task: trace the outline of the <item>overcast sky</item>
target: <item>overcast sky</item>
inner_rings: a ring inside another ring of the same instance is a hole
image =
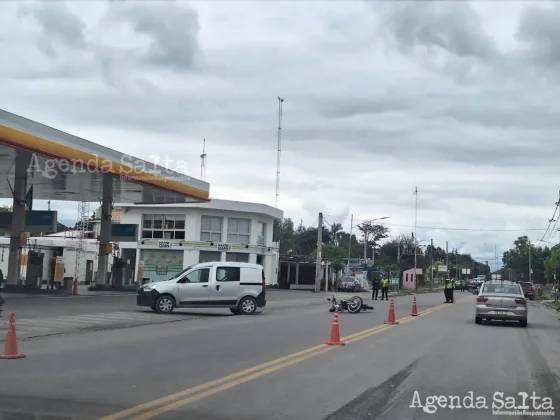
[[[188,162],[190,174],[199,178],[203,137],[207,140],[207,175],[212,197],[275,204],[278,96],[285,97],[279,208],[296,221],[311,225],[322,210],[328,223],[343,222],[348,230],[350,213],[359,221],[388,215],[392,233],[412,232],[414,224],[414,187],[418,185],[418,237],[441,245],[458,246],[483,261],[509,248],[513,239],[526,233],[534,242],[542,238],[558,198],[559,134],[560,6],[543,2],[340,2],[262,2],[86,1],[29,3],[0,1],[0,108],[150,161],[154,155]],[[63,222],[75,222],[77,204],[54,204]],[[429,229],[424,227],[459,228],[472,230]],[[556,242],[557,233],[544,239]]]

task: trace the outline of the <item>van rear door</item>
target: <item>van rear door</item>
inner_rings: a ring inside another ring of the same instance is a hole
[[[238,266],[221,265],[217,264],[214,271],[210,293],[210,304],[214,306],[234,307],[237,305],[239,296],[241,272],[241,268]]]

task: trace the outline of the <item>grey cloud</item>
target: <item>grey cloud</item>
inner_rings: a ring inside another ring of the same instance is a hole
[[[118,22],[131,24],[136,33],[147,36],[151,40],[151,44],[144,57],[145,61],[150,64],[164,67],[178,71],[191,70],[198,67],[201,53],[198,43],[198,37],[199,27],[198,16],[195,10],[181,3],[173,1],[165,2],[118,2],[112,3],[108,16],[107,22]]]
[[[44,36],[39,42],[42,49],[49,55],[55,57],[56,51],[49,40],[54,39],[67,46],[73,48],[83,48],[86,44],[84,35],[84,31],[86,26],[80,18],[71,13],[64,2],[50,2],[47,4],[43,3],[32,7],[23,6],[20,10],[20,16],[24,17],[31,16],[42,29]]]
[[[466,3],[460,2],[423,2],[395,2],[390,4],[383,16],[382,21],[403,52],[409,52],[418,47],[436,47],[441,48],[458,57],[466,57],[484,59],[494,57],[497,53],[491,38],[484,34],[479,15]]]
[[[560,19],[560,6],[554,5],[545,9],[539,6],[533,6],[527,7],[521,17],[516,35],[517,40],[524,44],[525,48],[525,59],[530,59],[540,64],[548,66],[557,67],[560,63],[560,45],[558,41],[560,38],[560,26],[557,24]]]

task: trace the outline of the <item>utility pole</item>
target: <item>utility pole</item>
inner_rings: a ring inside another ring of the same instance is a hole
[[[319,293],[321,289],[321,284],[323,275],[322,262],[322,242],[323,220],[323,214],[319,212],[318,221],[318,231],[317,248],[316,269],[315,288],[315,292]]]
[[[400,268],[401,254],[401,249],[400,242],[397,249],[397,268],[399,283],[399,287],[402,287],[402,277]]]
[[[346,275],[349,275],[350,272],[349,269],[351,254],[351,244],[353,225],[353,213],[351,216],[351,220],[349,236],[348,254],[347,267],[347,271]]]
[[[458,274],[459,267],[458,260],[458,248],[455,249],[456,263],[456,281],[457,281],[459,277]]]
[[[446,241],[446,259],[447,275],[446,282],[450,275],[449,258],[448,245],[448,241]]]
[[[277,157],[277,167],[276,188],[276,192],[275,207],[278,208],[278,203],[280,183],[280,173],[281,151],[282,124],[283,109],[283,105],[284,99],[278,96],[279,109],[278,110],[278,131],[277,140],[278,144]]]
[[[529,250],[529,282],[533,283],[532,282],[532,277],[531,256],[532,246],[530,240],[528,242],[529,247],[528,252]]]
[[[496,277],[497,279],[498,263],[498,258],[497,249],[497,245],[495,245],[495,265]]]
[[[367,261],[367,251],[368,235],[367,226],[361,225],[367,228],[365,229],[364,230],[364,261],[368,262]]]
[[[418,198],[418,189],[419,188],[415,187],[415,217],[414,238],[414,271],[415,289],[418,290],[417,269],[417,220]]]
[[[431,271],[431,275],[430,290],[432,290],[433,286],[433,280],[434,276],[433,269],[434,271],[433,262],[433,239],[431,239],[430,257],[431,263],[430,262]]]

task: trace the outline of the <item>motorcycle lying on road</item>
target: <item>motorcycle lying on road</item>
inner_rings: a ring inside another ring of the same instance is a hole
[[[361,311],[371,310],[375,309],[373,307],[364,303],[361,297],[355,296],[346,301],[342,299],[339,301],[336,300],[335,296],[326,299],[331,302],[331,307],[328,312],[335,312],[336,309],[340,313],[346,311],[350,313],[357,313]]]

